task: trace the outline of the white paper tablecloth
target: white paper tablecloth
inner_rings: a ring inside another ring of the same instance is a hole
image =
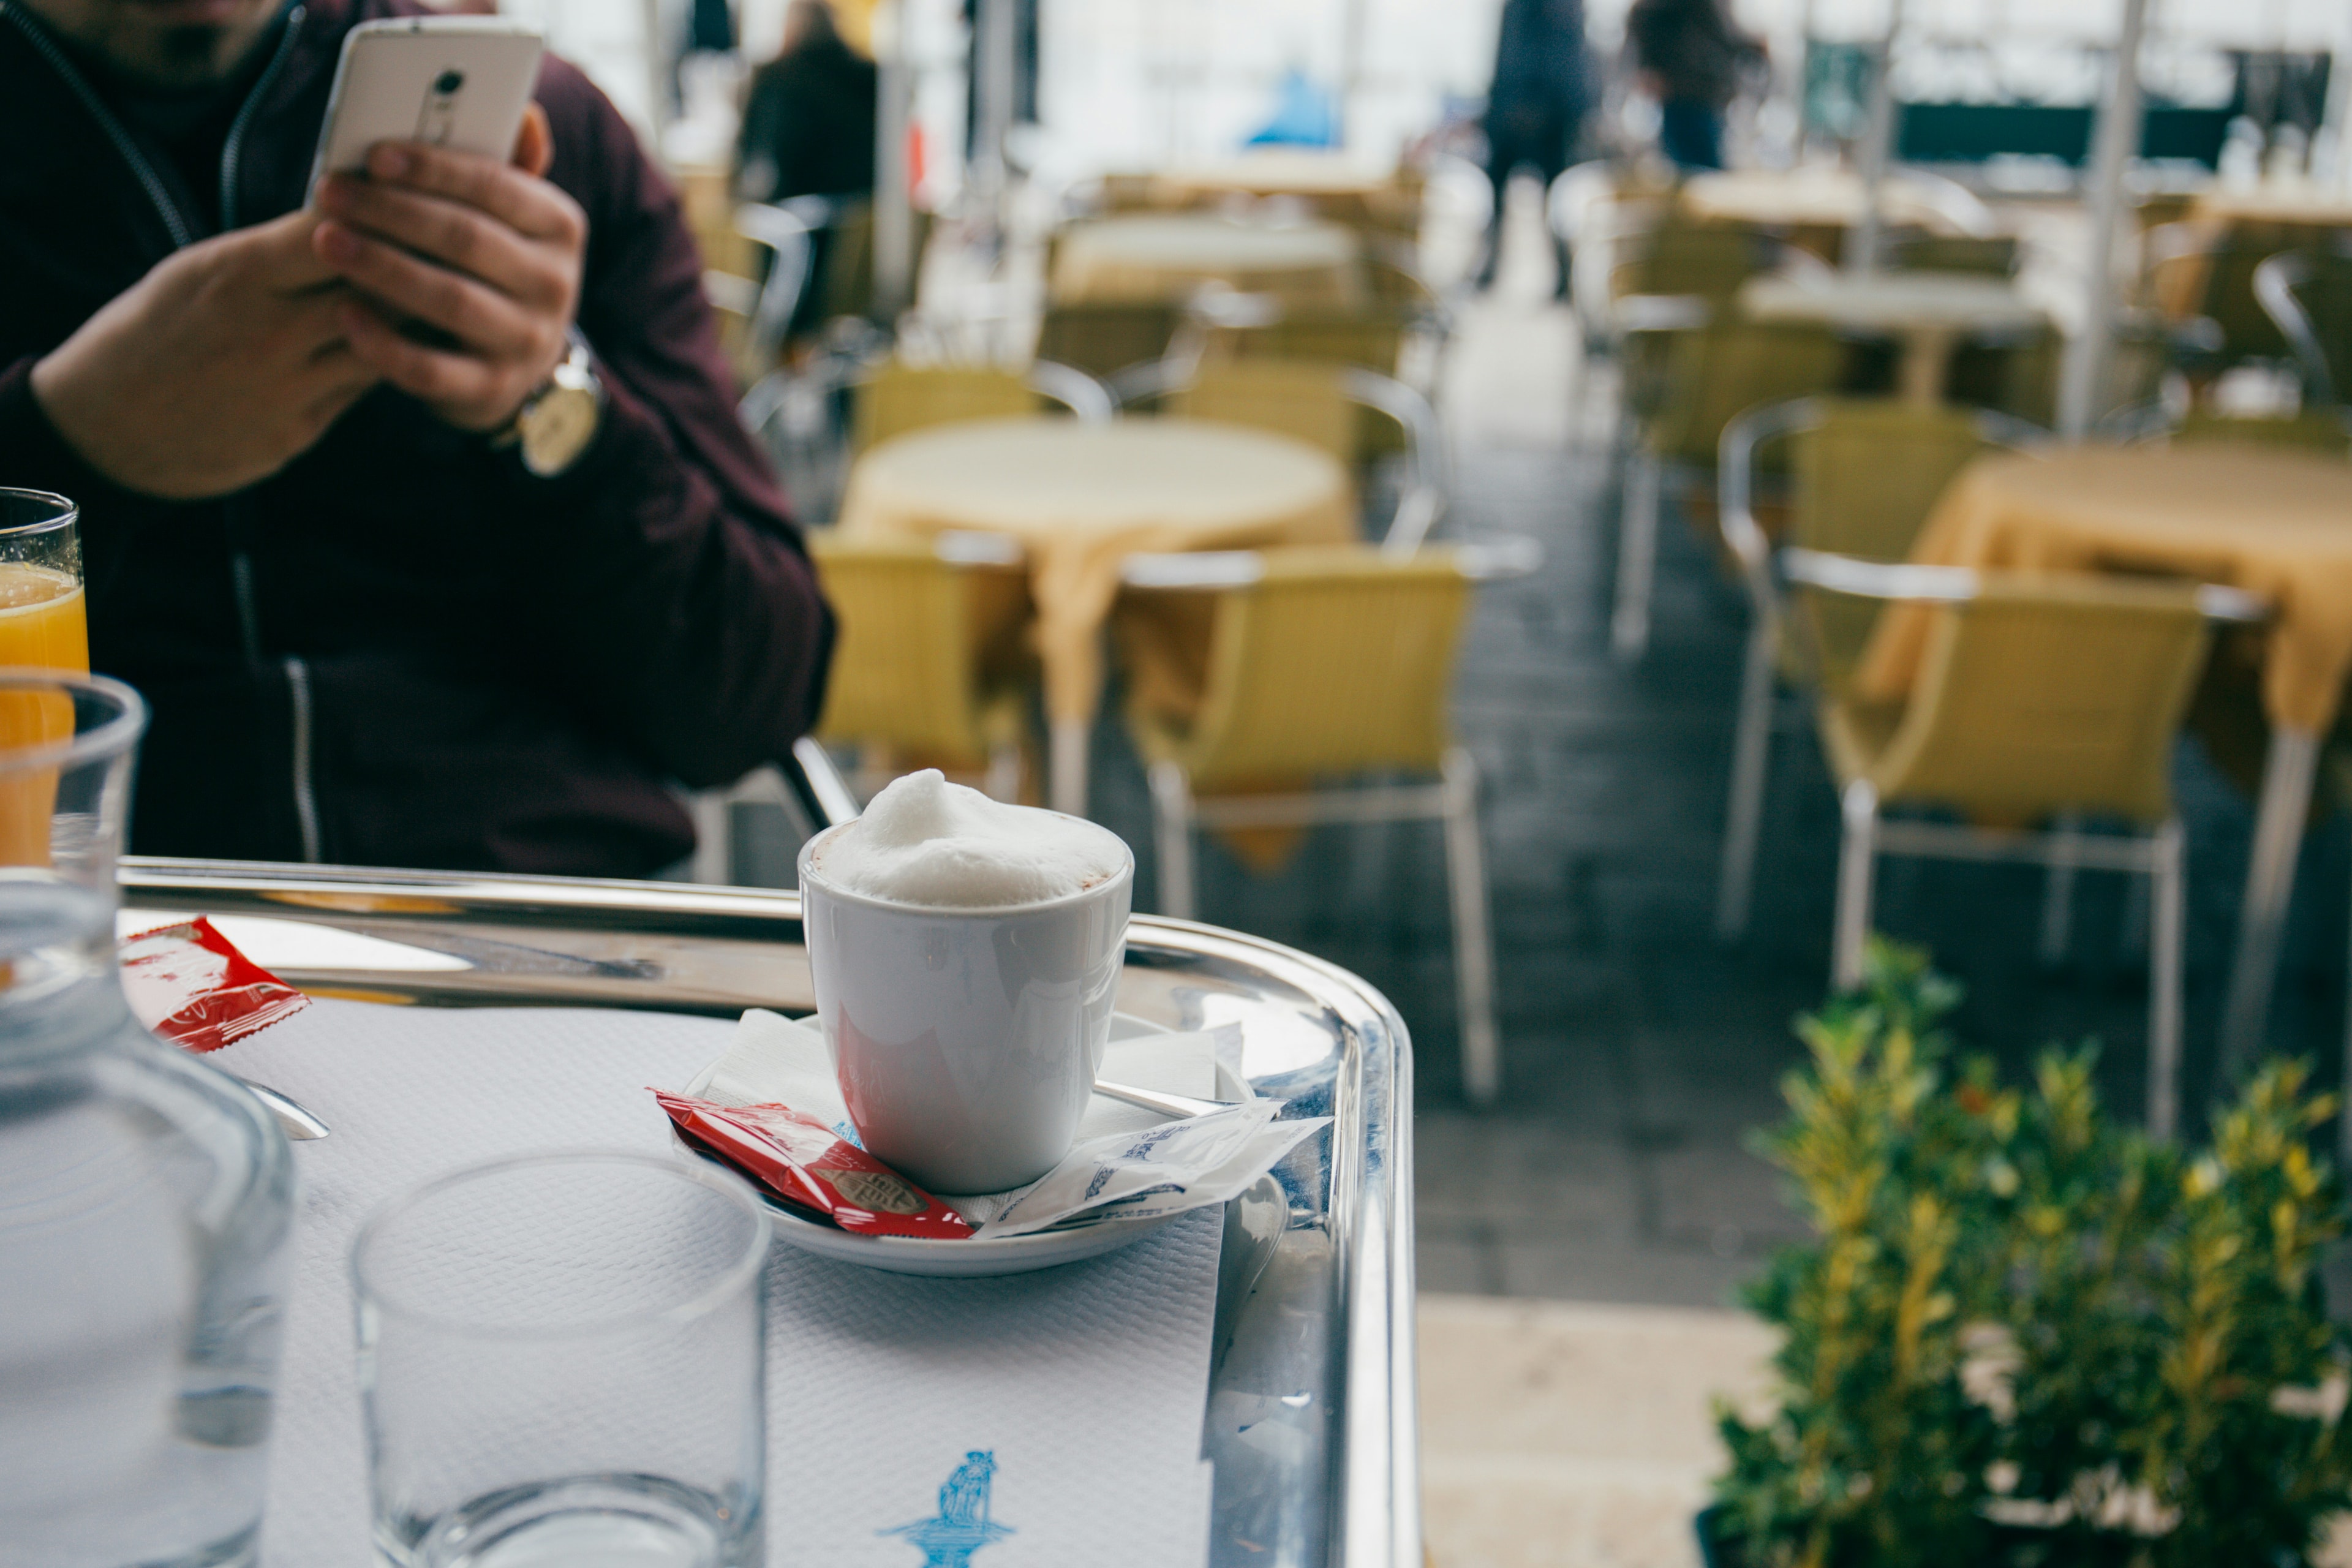
[[[1104,1258],[1026,1275],[968,1281],[908,1279],[824,1261],[779,1244],[769,1266],[769,1562],[776,1563],[919,1568],[919,1547],[877,1532],[932,1516],[940,1487],[971,1448],[995,1451],[992,1516],[1014,1532],[983,1550],[976,1568],[1099,1563],[1199,1568],[1206,1554],[1211,1470],[1200,1458],[1222,1216],[1212,1209]],[[357,1224],[384,1198],[427,1174],[502,1153],[584,1146],[667,1152],[668,1126],[643,1086],[677,1087],[725,1049],[732,1021],[619,1011],[414,1009],[322,1001],[282,1025],[216,1054],[215,1063],[293,1095],[333,1129],[331,1138],[294,1146],[301,1192],[289,1334],[273,1444],[263,1558],[269,1568],[362,1568],[372,1561],[346,1257]]]

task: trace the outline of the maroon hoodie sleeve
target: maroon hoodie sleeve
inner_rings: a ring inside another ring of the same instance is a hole
[[[0,482],[52,489],[87,504],[90,495],[114,488],[90,468],[56,430],[31,388],[31,374],[38,356],[28,355],[13,363],[0,364],[0,473],[12,477]]]
[[[550,178],[579,200],[589,216],[589,239],[579,325],[600,363],[608,399],[595,442],[570,471],[551,481],[515,476],[517,510],[544,533],[536,552],[547,574],[541,623],[533,628],[547,661],[646,758],[691,786],[717,785],[783,754],[819,714],[834,636],[833,621],[765,458],[736,417],[731,381],[701,289],[701,262],[675,195],[607,100],[572,67],[551,60],[540,84],[556,149]]]

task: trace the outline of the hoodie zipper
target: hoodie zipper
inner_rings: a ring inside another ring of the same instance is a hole
[[[170,233],[175,251],[194,242],[194,226],[173,199],[166,185],[116,117],[39,24],[25,16],[10,0],[0,0],[0,14],[6,15],[92,115],[144,189]]]
[[[297,4],[287,14],[283,33],[270,59],[236,114],[224,144],[219,176],[221,227],[224,232],[235,228],[237,195],[237,177],[243,140],[264,98],[291,56],[306,17],[305,6]]]
[[[307,663],[291,655],[283,660],[289,699],[290,786],[304,863],[317,863],[322,859],[319,815],[313,778],[313,701]],[[234,117],[222,150],[218,193],[222,228],[225,233],[236,226],[239,174],[243,142],[262,101],[291,56],[305,19],[305,8],[298,4],[288,12],[284,30],[273,55]],[[231,570],[241,634],[248,658],[257,664],[262,657],[262,639],[252,560],[239,522],[246,510],[241,500],[231,500]]]
[[[23,15],[14,0],[0,0],[0,10],[31,43],[97,121],[141,184],[163,223],[176,250],[195,242],[194,226],[128,132],[38,22]],[[286,14],[284,29],[270,58],[240,105],[224,143],[219,172],[220,227],[224,233],[236,226],[242,143],[265,98],[292,55],[306,18],[306,7],[296,4]],[[312,779],[312,708],[308,668],[299,658],[284,660],[291,710],[293,801],[305,861],[317,862],[320,857],[319,817]],[[264,658],[252,561],[242,536],[240,500],[233,496],[224,501],[224,525],[228,536],[232,585],[242,648],[249,662],[257,666]]]
[[[304,863],[317,863],[321,860],[320,832],[311,775],[312,726],[312,697],[307,663],[299,658],[289,656],[283,660],[291,709],[292,781],[295,808]]]

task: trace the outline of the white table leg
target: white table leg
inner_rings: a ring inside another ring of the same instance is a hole
[[[1088,753],[1092,724],[1084,720],[1056,719],[1050,721],[1050,749],[1049,772],[1050,803],[1053,809],[1071,816],[1086,816],[1088,793]]]
[[[2280,946],[2320,750],[2319,737],[2315,731],[2278,728],[2272,734],[2258,804],[2251,858],[2221,1037],[2221,1066],[2225,1076],[2249,1066],[2263,1049]]]

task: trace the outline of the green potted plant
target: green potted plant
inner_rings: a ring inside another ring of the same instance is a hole
[[[1777,1409],[1758,1422],[1717,1411],[1731,1462],[1699,1527],[1714,1568],[2065,1568],[2074,1564],[2168,1568],[2303,1564],[2328,1515],[2352,1506],[2352,1446],[2343,1393],[2348,1346],[2326,1315],[2316,1270],[2323,1247],[2347,1228],[2343,1186],[2307,1142],[2334,1115],[2334,1097],[2309,1093],[2305,1064],[2275,1061],[2253,1075],[2200,1153],[2153,1142],[2102,1114],[2089,1049],[2042,1056],[2026,1089],[2003,1086],[1987,1060],[1955,1063],[1940,1022],[1958,995],[1916,949],[1874,945],[1865,986],[1798,1023],[1811,1059],[1784,1085],[1791,1115],[1758,1144],[1788,1175],[1817,1236],[1782,1253],[1747,1293],[1750,1307],[1782,1330]]]

